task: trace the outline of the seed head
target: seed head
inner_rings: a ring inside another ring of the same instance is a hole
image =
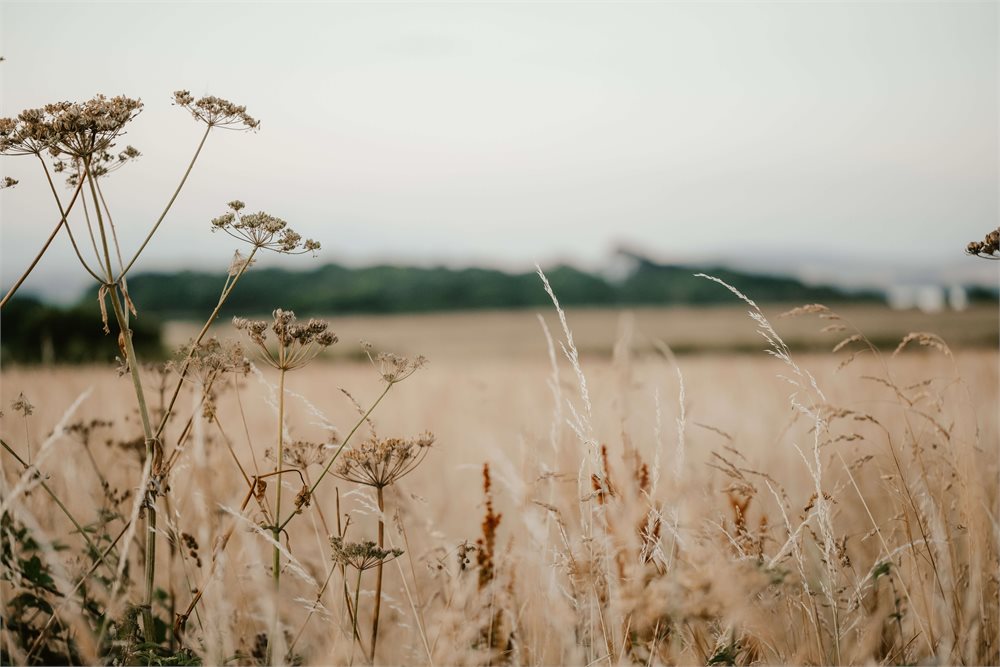
[[[246,107],[215,96],[205,96],[196,100],[190,92],[185,90],[181,90],[174,93],[174,104],[182,107],[188,110],[196,120],[206,123],[210,127],[244,131],[256,130],[261,123],[246,113]]]
[[[396,559],[405,552],[397,548],[381,549],[372,541],[365,541],[358,543],[345,543],[341,537],[334,536],[330,538],[332,550],[332,558],[335,563],[353,568],[360,571],[371,569],[381,564]]]
[[[339,478],[375,488],[385,488],[412,471],[422,462],[435,440],[433,434],[426,432],[414,438],[393,438],[381,439],[373,437],[368,439],[356,448],[345,450],[338,460],[333,472]]]
[[[246,205],[241,201],[235,200],[228,203],[229,211],[211,220],[212,231],[221,230],[234,237],[255,247],[286,254],[301,254],[321,249],[319,243],[310,239],[303,240],[301,235],[289,228],[284,220],[263,212],[244,214],[240,213]]]
[[[5,189],[14,187],[18,185],[19,181],[10,177],[4,177],[0,182],[0,189]]]
[[[307,364],[325,348],[337,342],[337,336],[328,330],[328,323],[320,320],[311,319],[305,324],[298,323],[293,312],[277,309],[273,313],[273,319],[270,323],[263,320],[250,320],[238,317],[234,318],[233,323],[236,328],[245,331],[256,346],[260,349],[263,359],[274,368],[281,370],[293,370]],[[273,333],[277,342],[277,347],[274,351],[267,346],[268,328]]]
[[[18,394],[18,397],[12,402],[11,407],[15,412],[21,412],[24,417],[32,415],[34,411],[34,407],[23,393]]]
[[[1000,259],[1000,227],[988,233],[982,242],[973,242],[969,243],[966,249],[967,254],[992,259]]]
[[[421,355],[412,358],[391,353],[383,352],[373,354],[374,346],[370,343],[362,341],[361,344],[374,368],[383,380],[390,384],[394,384],[407,378],[427,363],[427,359]]]

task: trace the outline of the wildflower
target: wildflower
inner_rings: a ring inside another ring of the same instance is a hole
[[[382,379],[389,384],[394,384],[407,378],[428,362],[423,355],[411,358],[391,353],[382,352],[372,355],[374,347],[371,343],[362,341],[362,346],[372,364]]]
[[[311,465],[320,464],[325,461],[333,445],[328,443],[316,443],[298,440],[284,446],[283,462],[297,468],[304,469]],[[267,448],[265,452],[265,458],[272,460],[277,460],[273,449]]]
[[[190,92],[185,90],[181,90],[174,93],[174,103],[188,110],[196,120],[206,123],[210,127],[216,127],[242,131],[255,130],[259,127],[260,122],[247,114],[245,106],[237,105],[227,100],[213,96],[205,96],[196,100]]]
[[[93,156],[110,150],[115,139],[124,132],[124,128],[143,108],[141,101],[123,96],[108,98],[100,94],[83,103],[62,102],[46,105],[40,122],[47,125],[49,132],[48,138],[55,142],[48,148],[53,157],[63,154],[88,161]]]
[[[236,200],[228,203],[229,211],[211,220],[212,231],[221,230],[239,240],[244,241],[254,247],[287,254],[302,254],[306,252],[314,252],[321,247],[319,243],[311,239],[303,240],[302,236],[289,228],[284,220],[263,212],[240,214],[245,205],[242,201]]]
[[[7,155],[38,155],[51,149],[58,140],[58,134],[52,129],[51,120],[44,109],[26,109],[14,118],[0,118],[0,153]]]
[[[431,433],[427,432],[415,438],[390,438],[384,439],[370,438],[356,448],[344,451],[333,471],[334,475],[345,480],[380,489],[390,485],[410,472],[420,464],[428,452],[435,439]]]
[[[208,340],[195,346],[193,350],[190,345],[179,348],[177,355],[177,360],[169,363],[168,367],[172,370],[180,370],[187,362],[188,368],[186,375],[196,380],[201,384],[207,384],[210,377],[230,372],[246,375],[250,372],[250,363],[246,356],[244,348],[238,343],[230,341],[221,342],[215,336]]]
[[[372,541],[365,541],[358,543],[345,543],[342,537],[334,536],[330,538],[333,561],[341,565],[352,567],[360,572],[373,568],[401,556],[404,552],[399,548],[384,549],[379,547]]]
[[[261,320],[250,320],[238,317],[234,318],[233,323],[236,328],[247,332],[252,342],[260,349],[263,359],[274,368],[281,370],[293,370],[304,366],[324,349],[338,341],[336,335],[328,331],[328,323],[311,318],[306,324],[297,323],[294,312],[277,309],[273,313],[273,320],[270,327],[277,341],[277,348],[273,352],[267,345],[268,322]]]

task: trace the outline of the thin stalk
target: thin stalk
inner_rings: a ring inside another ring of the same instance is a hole
[[[79,260],[87,272],[98,281],[102,280],[89,266],[84,260],[78,246],[69,223],[68,217],[77,199],[77,195],[82,194],[83,180],[81,177],[73,197],[70,202],[69,206],[64,211],[61,205],[61,201],[56,190],[50,173],[44,160],[39,156],[50,190],[64,219],[64,224],[73,249]],[[80,201],[85,201],[82,197]]]
[[[0,301],[0,308],[7,304],[37,265],[49,247],[62,226],[66,223],[66,218],[69,211],[63,211],[60,203],[61,218],[37,254],[28,267]],[[82,180],[75,192],[70,204],[70,209],[74,205],[82,187]],[[91,275],[100,280],[85,264],[83,265]]]
[[[380,560],[376,569],[375,595],[374,600],[370,652],[370,662],[374,664],[378,632],[383,573],[384,560]],[[381,486],[377,488],[377,500],[379,512],[377,535],[378,546],[381,551],[384,547],[384,490]]]
[[[283,471],[284,425],[284,390],[286,370],[282,365],[279,376],[278,434],[277,463],[277,483],[274,519],[274,525],[272,532],[274,543],[272,561],[273,593],[273,613],[271,639],[268,643],[268,664],[272,664],[274,656],[273,651],[278,642],[279,624],[280,582],[281,562],[280,546],[281,528],[279,524],[283,481],[281,476]],[[279,356],[284,358],[284,348],[280,347]]]
[[[221,295],[217,305],[205,323],[192,345],[181,368],[178,379],[170,400],[165,409],[155,433],[156,439],[161,436],[181,390],[192,360],[195,348],[202,340],[218,316],[221,309],[239,280],[250,265],[254,256],[259,248],[255,246],[249,255],[246,261],[232,280],[227,279],[227,285]]]
[[[91,553],[101,553],[89,538],[85,530],[61,500],[44,481],[40,481],[40,485],[74,526],[76,530],[82,537]],[[30,467],[6,442],[0,439],[0,446],[13,456],[22,467],[26,470]],[[99,561],[103,563],[112,571],[115,571],[104,560],[103,556],[99,556]]]
[[[189,176],[211,130],[211,126],[208,126],[180,182],[160,216],[137,251],[118,277],[118,281],[124,278],[148,244],[165,218],[179,194]]]
[[[359,636],[358,626],[359,614],[359,598],[362,570],[358,568],[358,573],[354,598],[354,608],[355,612],[353,618],[353,633],[355,637]],[[353,643],[352,645],[352,654],[353,652]]]
[[[128,317],[123,308],[115,285],[111,284],[110,293],[113,309],[125,347],[127,361],[137,400],[144,434],[145,444],[146,465],[150,466],[150,475],[154,474],[154,438],[142,386],[139,361],[134,349],[131,331],[128,325]],[[155,574],[156,538],[156,520],[155,495],[150,495],[145,502],[147,523],[146,530],[146,547],[144,567],[144,593],[142,609],[144,639],[148,642],[154,641],[154,627],[152,611],[152,602]],[[93,179],[89,169],[89,161],[84,162],[86,175],[90,188],[102,241],[109,282],[112,274],[111,261],[103,220]]]
[[[381,394],[350,431],[324,468],[318,478],[309,488],[309,493],[311,497],[320,483],[327,474],[342,451],[362,424],[366,422],[369,416],[375,409],[383,399],[391,388],[393,383],[389,383]],[[287,525],[297,514],[291,513],[284,521],[279,524],[278,531],[284,529]]]

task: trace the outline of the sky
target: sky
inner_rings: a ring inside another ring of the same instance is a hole
[[[258,133],[213,131],[187,185],[137,269],[193,267],[224,270],[237,243],[208,224],[234,198],[287,220],[292,228],[323,243],[319,257],[274,257],[271,264],[304,269],[325,261],[484,264],[517,270],[560,260],[600,267],[615,246],[626,245],[668,262],[720,257],[764,267],[826,267],[830,277],[849,282],[857,266],[871,273],[950,267],[995,285],[997,265],[960,256],[961,249],[1000,223],[998,3],[289,3],[1,3],[0,8],[0,115],[62,99],[84,100],[98,93],[139,97],[146,105],[119,145],[134,144],[144,155],[109,178],[105,187],[126,254],[137,246],[171,195],[200,138],[201,127],[170,101],[177,88],[234,100],[263,122]],[[59,219],[40,167],[33,158],[0,156],[0,174],[20,180],[20,186],[0,192],[0,283],[10,285]],[[76,292],[87,280],[61,236],[25,288],[45,292]]]

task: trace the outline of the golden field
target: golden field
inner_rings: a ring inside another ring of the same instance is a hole
[[[543,314],[554,340],[555,363],[534,312],[333,318],[340,340],[331,353],[285,376],[284,447],[316,452],[297,442],[340,443],[386,386],[355,341],[370,340],[377,350],[427,354],[430,363],[390,390],[344,451],[370,438],[410,437],[429,429],[437,437],[415,471],[385,488],[386,545],[406,552],[386,563],[376,664],[912,664],[919,662],[990,664],[999,660],[997,555],[998,353],[981,342],[996,335],[996,308],[933,316],[890,313],[871,307],[844,308],[843,319],[778,318],[779,307],[764,312],[790,347],[832,347],[859,328],[875,340],[937,330],[955,349],[912,342],[897,355],[853,341],[837,352],[791,352],[789,358],[717,351],[767,347],[743,307],[719,309],[640,310],[625,316],[607,311],[571,311],[566,316],[580,355],[579,373],[559,348],[573,350],[554,313]],[[327,476],[282,535],[280,594],[273,593],[267,511],[274,504],[275,478],[251,500],[253,479],[272,470],[278,433],[277,374],[248,349],[254,371],[219,376],[206,396],[202,373],[187,382],[162,443],[170,467],[159,511],[156,615],[168,626],[202,592],[183,632],[170,635],[170,647],[205,663],[243,664],[271,659],[312,664],[367,663],[375,573],[337,568],[329,536],[344,532],[346,541],[375,539],[378,510],[372,488]],[[123,535],[98,569],[109,583],[89,586],[89,597],[120,611],[138,600],[142,541],[129,527],[143,470],[142,440],[131,383],[110,368],[10,368],[2,373],[2,439],[25,458],[30,456],[79,523],[94,524],[93,538]],[[3,454],[4,507],[34,534],[62,595],[91,567],[71,522],[9,455]],[[73,597],[57,597],[56,617],[85,660],[97,660],[99,638],[138,642],[122,623],[97,634]],[[337,449],[330,446],[284,479],[285,505],[314,480]],[[174,377],[145,370],[143,383],[154,415]],[[95,426],[85,447],[79,430],[49,437],[54,427],[99,418],[113,423]],[[275,612],[281,631],[281,654],[264,655]],[[29,417],[8,409],[21,391],[36,408]],[[360,641],[354,641],[350,612],[356,590]],[[657,339],[680,351],[701,347],[709,353],[674,356]],[[187,324],[168,329],[174,343],[189,335]],[[847,322],[847,331],[818,335],[820,327]],[[235,340],[242,336],[226,323],[213,331]],[[5,599],[19,590],[15,582],[1,582]]]

